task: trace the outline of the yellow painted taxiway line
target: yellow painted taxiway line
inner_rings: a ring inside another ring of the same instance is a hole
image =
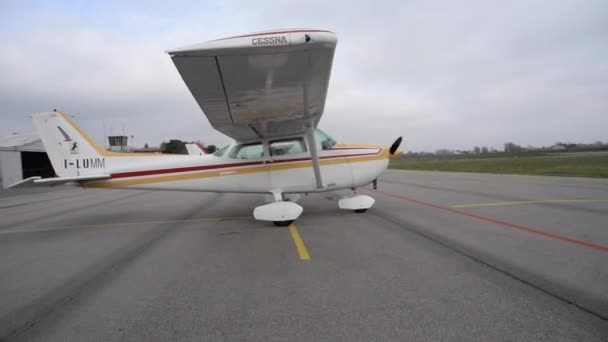
[[[300,236],[296,227],[294,224],[290,224],[289,227],[290,232],[294,243],[296,247],[299,257],[302,260],[309,260],[310,256],[306,247],[303,241]]]
[[[171,220],[141,221],[98,224],[73,226],[52,227],[32,228],[16,228],[8,230],[0,231],[0,235],[28,233],[38,232],[55,231],[75,229],[109,228],[121,226],[126,226],[150,224],[164,224],[173,223],[196,222],[211,222],[237,220],[247,220],[252,218],[250,217],[215,217],[213,218],[201,218],[193,219]]]
[[[452,205],[451,208],[467,208],[482,207],[505,206],[520,205],[531,204],[554,203],[562,203],[566,204],[571,203],[591,203],[608,202],[608,199],[571,199],[569,200],[538,200],[518,201],[502,202],[480,203]]]

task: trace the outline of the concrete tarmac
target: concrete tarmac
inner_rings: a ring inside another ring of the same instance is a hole
[[[376,205],[363,215],[337,209],[338,192],[312,195],[300,199],[305,214],[289,228],[252,220],[252,208],[265,202],[261,195],[82,189],[69,187],[0,192],[0,340],[49,341],[82,340],[257,340],[262,341],[309,340],[516,341],[607,341],[608,330],[608,180],[593,179],[398,171],[388,171],[381,179],[378,190],[360,190],[376,198]]]

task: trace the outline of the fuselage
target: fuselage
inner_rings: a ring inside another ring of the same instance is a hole
[[[83,183],[84,187],[100,187],[163,190],[260,193],[267,193],[277,191],[283,193],[300,193],[317,192],[359,187],[370,183],[380,175],[388,166],[389,153],[387,148],[373,145],[334,145],[330,147],[320,145],[318,152],[323,182],[323,187],[319,188],[316,182],[310,155],[306,148],[305,137],[295,137],[271,141],[247,142],[235,142],[213,155],[195,156],[172,156],[160,155],[148,157],[132,156],[108,157],[102,160],[112,179]]]
[[[193,191],[264,193],[302,193],[326,191],[363,186],[378,178],[387,167],[390,153],[389,148],[373,145],[340,145],[319,129],[306,133],[237,141],[210,155],[180,155],[125,153],[110,152],[98,145],[67,115],[61,112],[38,113],[32,116],[58,178],[73,179],[85,187],[122,188]],[[316,153],[321,176],[317,178],[312,158]],[[81,178],[94,178],[95,180],[78,180]]]

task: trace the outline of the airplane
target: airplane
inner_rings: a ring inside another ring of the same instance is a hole
[[[100,146],[76,124],[70,116],[58,110],[31,115],[57,176],[53,178],[32,177],[17,183],[13,187],[66,184],[74,182],[85,188],[112,188],[270,194],[271,202],[254,208],[253,215],[256,220],[270,221],[279,226],[288,226],[302,214],[303,208],[295,202],[300,195],[350,189],[338,202],[338,208],[363,213],[376,202],[371,196],[359,194],[357,189],[373,183],[375,188],[378,177],[387,169],[390,156],[395,154],[402,140],[399,136],[390,147],[362,144],[339,144],[317,127],[324,110],[337,37],[332,31],[313,29],[289,29],[248,34],[210,41],[167,51],[186,85],[214,129],[234,139],[233,143],[209,155],[158,155],[111,152]]]

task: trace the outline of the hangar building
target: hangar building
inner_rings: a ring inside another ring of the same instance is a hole
[[[55,175],[52,166],[39,137],[34,134],[14,134],[0,137],[0,188],[5,188],[22,180],[32,176],[51,177]]]

